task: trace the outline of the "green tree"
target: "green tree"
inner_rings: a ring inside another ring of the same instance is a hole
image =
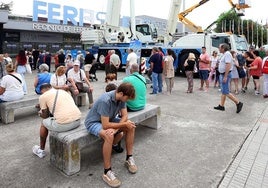
[[[238,16],[234,10],[235,9],[231,9],[230,11],[222,13],[219,17],[216,22],[216,28],[213,30],[216,32],[231,32],[235,34],[242,35],[244,35],[247,39],[247,40],[250,45],[254,45],[255,47],[259,47],[265,43],[266,43],[267,39],[267,28],[261,23],[254,22],[254,21],[250,19],[248,20],[243,19],[239,16]]]

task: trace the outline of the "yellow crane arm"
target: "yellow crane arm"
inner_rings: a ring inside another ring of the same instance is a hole
[[[187,20],[186,16],[195,9],[207,2],[210,0],[201,0],[200,2],[187,9],[182,12],[181,11],[178,15],[179,22],[180,21],[188,27],[191,31],[201,33],[199,32],[203,32],[203,29],[199,26],[197,26],[192,22],[188,19]]]
[[[196,25],[188,19],[184,17],[179,14],[178,17],[181,22],[189,29],[194,32],[200,33],[204,32],[201,26],[198,26]]]

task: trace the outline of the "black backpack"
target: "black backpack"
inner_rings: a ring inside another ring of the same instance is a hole
[[[31,63],[33,62],[33,57],[31,56],[28,57],[28,62]]]

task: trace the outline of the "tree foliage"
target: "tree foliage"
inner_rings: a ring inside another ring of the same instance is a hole
[[[213,30],[216,32],[231,32],[235,34],[242,35],[246,37],[249,44],[255,46],[255,47],[259,47],[265,43],[267,43],[267,27],[261,23],[255,22],[253,20],[249,19],[243,19],[239,16],[237,14],[234,9],[231,9],[230,11],[222,13],[219,17],[216,22],[216,28]]]

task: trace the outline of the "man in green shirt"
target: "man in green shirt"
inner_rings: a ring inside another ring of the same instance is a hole
[[[130,111],[138,111],[144,109],[146,102],[146,82],[145,78],[141,75],[139,73],[139,66],[137,63],[133,63],[130,68],[130,73],[132,74],[128,76],[123,79],[123,82],[127,82],[131,83],[134,87],[136,95],[135,99],[127,101],[127,110]]]

